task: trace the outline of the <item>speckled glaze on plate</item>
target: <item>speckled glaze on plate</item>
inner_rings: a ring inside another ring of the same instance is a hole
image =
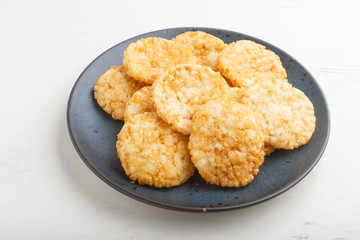
[[[112,187],[124,194],[137,200],[156,206],[169,209],[183,211],[195,211],[208,212],[222,210],[228,210],[252,205],[267,200],[280,194],[291,188],[305,177],[318,162],[326,147],[330,130],[330,121],[329,112],[325,97],[317,82],[312,76],[301,64],[288,54],[276,47],[259,39],[240,33],[221,29],[185,27],[161,30],[144,34],[127,40],[118,44],[106,51],[98,57],[85,69],[76,82],[70,95],[67,112],[68,129],[73,144],[83,161],[95,174]],[[265,46],[279,55],[288,75],[289,82],[304,92],[313,103],[317,120],[316,130],[308,144],[292,151],[278,150],[267,157],[254,181],[244,188],[223,188],[207,184],[197,173],[187,182],[180,186],[167,189],[160,189],[131,183],[125,173],[117,156],[115,146],[117,135],[123,126],[123,122],[114,120],[99,107],[93,96],[93,87],[98,78],[112,65],[122,65],[123,53],[129,44],[142,38],[151,37],[159,37],[170,39],[184,32],[197,30],[206,32],[222,39],[226,44],[243,39],[248,39]]]

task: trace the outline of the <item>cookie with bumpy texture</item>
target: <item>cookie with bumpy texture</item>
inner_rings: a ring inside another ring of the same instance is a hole
[[[148,37],[150,38],[141,39],[134,43],[130,44],[124,53],[123,63],[128,74],[132,77],[139,81],[151,84],[168,68],[175,65],[188,63],[193,64],[197,64],[197,58],[192,53],[190,49],[181,43],[157,37]]]
[[[240,101],[242,97],[242,92],[244,91],[237,87],[230,87],[230,91],[231,99],[235,101],[240,102]]]
[[[241,103],[246,105],[261,116],[263,124],[265,137],[265,144],[278,148],[291,150],[307,143],[311,137],[315,130],[316,122],[313,105],[304,93],[287,82],[279,83],[276,79],[272,81],[263,81],[249,88],[243,89],[243,95],[240,101]]]
[[[137,114],[148,112],[156,112],[154,107],[154,103],[152,99],[152,95],[153,89],[152,91],[152,86],[145,86],[133,94],[131,98],[128,102],[125,109],[124,117],[125,121],[129,121]]]
[[[218,60],[218,67],[222,75],[228,79],[229,79],[232,84],[237,87],[249,87],[255,84],[258,79],[263,80],[275,78],[282,82],[287,82],[287,74],[281,63],[280,57],[273,52],[268,50],[264,46],[248,40],[241,40],[227,45],[221,53]],[[260,78],[256,76],[263,76]]]
[[[221,52],[226,45],[222,40],[210,34],[204,32],[198,31],[189,31],[184,33],[177,36],[172,40],[184,44],[189,47],[194,55],[199,59],[199,63],[202,65],[211,67],[214,71],[218,71],[217,64],[218,66],[218,58]]]
[[[191,134],[192,124],[192,116],[200,107],[208,101],[216,99],[228,99],[230,95],[230,88],[222,76],[217,72],[215,72],[209,67],[198,65],[178,65],[170,69],[167,74],[155,81],[153,85],[153,98],[158,115],[173,127],[173,129],[186,135]]]
[[[276,150],[273,146],[265,144],[264,148],[265,156],[268,156]]]
[[[210,101],[200,110],[194,115],[194,120],[193,129],[190,136],[189,147],[192,161],[202,177],[208,183],[226,187],[239,187],[247,185],[253,180],[264,160],[264,137],[261,122],[256,116],[252,114],[250,109],[240,103],[233,101]]]
[[[148,185],[160,188],[176,186],[181,184],[188,180],[194,173],[194,167],[188,151],[188,138],[180,133],[173,131],[163,120],[159,118],[155,112],[147,112],[134,115],[130,121],[125,123],[118,136],[118,140],[116,144],[117,152],[119,158],[126,173],[132,181],[136,181],[142,185]]]
[[[231,97],[230,99],[237,102],[241,103],[241,98],[243,97],[243,93],[244,89],[241,89],[237,87],[231,87],[230,90]],[[269,145],[265,145],[264,148],[265,156],[269,156],[271,153],[275,151],[275,148],[273,146]],[[258,115],[258,118],[260,119],[263,117],[256,112],[252,112],[252,114],[254,114]]]
[[[95,84],[94,89],[94,97],[105,112],[112,115],[112,118],[116,120],[123,120],[124,116],[124,111],[127,101],[131,98],[132,94],[144,86],[145,84],[137,81],[127,75],[125,71],[123,66],[112,66],[101,76]]]

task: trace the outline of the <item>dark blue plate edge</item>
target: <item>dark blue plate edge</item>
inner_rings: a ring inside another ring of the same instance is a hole
[[[232,210],[252,206],[273,198],[285,192],[293,187],[309,174],[310,171],[314,168],[321,158],[327,146],[330,134],[331,123],[329,107],[325,96],[319,84],[310,72],[299,62],[289,54],[275,46],[261,39],[242,33],[224,29],[201,27],[178,27],[174,28],[161,29],[149,32],[130,38],[119,43],[108,49],[94,59],[82,72],[75,83],[71,91],[68,101],[66,113],[67,115],[67,123],[68,131],[72,144],[83,161],[90,169],[96,175],[111,187],[128,196],[141,202],[165,209],[190,212],[214,212]],[[248,203],[217,207],[211,207],[207,208],[199,207],[195,207],[179,206],[168,203],[159,203],[143,196],[140,197],[130,191],[127,191],[119,187],[113,182],[101,174],[96,169],[86,158],[79,149],[73,135],[70,123],[70,118],[69,114],[72,96],[80,79],[86,70],[99,58],[107,52],[119,45],[137,38],[153,33],[170,30],[175,30],[173,29],[188,31],[204,31],[209,30],[224,31],[243,36],[244,38],[249,37],[259,42],[265,43],[271,48],[273,47],[291,57],[291,59],[305,69],[309,76],[313,79],[319,90],[324,101],[326,108],[328,124],[326,131],[326,138],[321,150],[320,151],[318,156],[311,166],[299,177],[295,180],[286,184],[283,188],[255,201]]]

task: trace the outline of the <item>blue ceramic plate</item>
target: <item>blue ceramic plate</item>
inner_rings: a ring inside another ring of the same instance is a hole
[[[83,161],[98,177],[117,190],[135,199],[152,205],[169,209],[184,211],[212,211],[233,209],[252,205],[267,200],[284,192],[299,182],[309,173],[319,160],[326,147],[330,129],[329,112],[325,97],[317,82],[307,70],[291,56],[278,48],[261,40],[244,34],[226,30],[207,28],[173,28],[148,33],[129,39],[114,46],[99,56],[85,69],[76,82],[72,90],[68,104],[67,115],[69,133],[76,149]],[[115,121],[99,107],[93,96],[93,87],[98,78],[112,65],[121,65],[124,51],[130,43],[146,37],[159,37],[171,39],[177,35],[192,30],[203,31],[218,37],[226,43],[230,43],[238,40],[245,39],[254,41],[265,46],[279,55],[287,72],[289,82],[304,92],[313,103],[317,120],[316,130],[308,144],[292,151],[278,150],[271,154],[260,168],[260,172],[248,186],[240,188],[223,188],[207,184],[197,173],[187,182],[180,186],[167,189],[161,189],[130,183],[129,179],[125,174],[116,153],[115,145],[117,136],[123,125],[123,121]]]

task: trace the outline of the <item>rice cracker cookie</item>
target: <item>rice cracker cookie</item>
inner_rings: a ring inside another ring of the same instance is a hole
[[[222,40],[210,34],[200,31],[189,31],[184,33],[177,36],[172,40],[184,44],[189,47],[194,55],[199,59],[199,63],[202,65],[211,67],[214,71],[218,71],[218,58],[221,52],[226,45]]]
[[[190,49],[183,44],[165,39],[156,37],[149,37],[130,44],[124,53],[123,63],[129,75],[139,81],[151,84],[168,68],[174,65],[188,63],[193,64],[197,64],[197,58],[192,53]]]
[[[131,98],[132,94],[144,86],[145,84],[137,81],[127,75],[123,66],[112,66],[101,76],[95,84],[94,89],[94,97],[105,112],[112,115],[112,118],[116,120],[124,120],[124,111],[127,101]]]
[[[273,52],[268,50],[264,46],[248,40],[241,40],[227,45],[221,53],[218,60],[218,67],[222,75],[228,79],[229,79],[232,84],[237,87],[249,87],[256,83],[257,80],[263,80],[276,78],[281,82],[287,82],[287,74],[281,63],[280,57]],[[260,78],[255,76],[263,76]]]
[[[244,91],[237,87],[230,87],[230,91],[231,99],[234,101],[240,102],[240,101],[242,97],[242,92]]]
[[[268,156],[276,150],[277,149],[273,147],[273,146],[265,144],[264,148],[265,156]]]
[[[152,91],[152,86],[145,86],[133,94],[131,98],[128,102],[125,109],[124,116],[125,121],[129,121],[137,114],[148,112],[156,112],[154,107],[154,103],[152,99],[152,95],[153,89]]]
[[[230,99],[237,102],[241,103],[241,100],[243,96],[243,93],[244,89],[241,89],[237,87],[231,87],[230,90],[231,97]],[[265,156],[269,156],[270,154],[276,150],[273,146],[269,145],[265,145],[264,148]],[[252,112],[253,114],[257,114],[259,119],[260,119],[263,117],[256,112]]]
[[[226,102],[217,100],[208,102],[194,116],[193,129],[190,136],[189,147],[191,159],[202,178],[209,183],[225,187],[239,187],[247,185],[253,180],[264,160],[264,137],[261,122],[256,115],[252,114],[250,109],[240,103],[233,101]]]
[[[265,81],[243,90],[243,95],[240,101],[241,103],[246,105],[261,116],[263,124],[265,136],[265,144],[278,148],[291,150],[307,143],[311,137],[315,130],[316,122],[313,105],[304,93],[290,84],[285,82],[280,84],[275,80],[273,81]]]
[[[194,113],[204,104],[208,101],[216,99],[222,99],[227,100],[230,96],[230,88],[222,76],[217,72],[215,72],[209,67],[198,65],[178,65],[170,69],[167,74],[155,81],[153,85],[153,98],[158,115],[173,127],[173,129],[186,135],[191,134],[192,124],[192,118]]]
[[[187,181],[194,173],[194,167],[188,151],[188,138],[180,133],[173,131],[163,120],[159,118],[155,112],[147,112],[134,115],[130,121],[125,123],[118,136],[118,140],[116,144],[117,152],[125,172],[131,180],[136,181],[142,185],[148,185],[160,188],[165,187],[171,187],[179,185]]]

